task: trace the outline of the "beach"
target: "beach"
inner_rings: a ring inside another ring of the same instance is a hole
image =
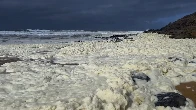
[[[156,95],[164,92],[167,93],[172,92],[182,94],[175,88],[178,84],[187,82],[196,81],[196,39],[171,39],[168,35],[152,33],[140,33],[129,39],[124,39],[119,42],[115,42],[107,40],[96,41],[96,40],[82,42],[60,43],[56,43],[30,44],[26,43],[8,44],[0,45],[0,81],[1,85],[0,90],[0,110],[180,110],[196,110],[193,100],[187,98],[185,105],[178,108],[173,107],[155,106],[155,104],[158,100]],[[135,77],[132,74],[136,75],[138,74],[147,77],[147,80]],[[195,88],[191,88],[191,91],[196,91]]]

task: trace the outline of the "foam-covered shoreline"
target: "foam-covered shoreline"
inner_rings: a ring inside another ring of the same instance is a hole
[[[182,82],[196,81],[196,40],[192,39],[169,39],[168,35],[147,33],[137,34],[134,40],[126,39],[120,42],[114,42],[100,41],[102,42],[92,41],[82,42],[67,44],[22,44],[0,45],[0,54],[6,56],[14,56],[20,58],[22,61],[7,63],[0,67],[1,82],[0,95],[1,100],[0,105],[0,110],[28,110],[62,110],[66,109],[97,110],[103,109],[108,110],[132,110],[151,110],[155,109],[160,110],[164,109],[171,110],[171,107],[155,107],[154,103],[157,101],[156,94],[163,92],[178,92],[175,88],[175,86]],[[140,80],[135,84],[130,75],[135,71],[144,73],[150,77],[151,81],[147,82]],[[188,100],[185,107],[180,108],[184,110],[195,110],[194,105],[191,100]]]

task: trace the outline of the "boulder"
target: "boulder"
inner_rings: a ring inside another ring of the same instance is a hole
[[[158,100],[159,101],[155,102],[155,106],[161,106],[168,107],[166,106],[180,108],[180,106],[185,106],[186,104],[186,98],[183,96],[177,93],[173,92],[170,92],[166,93],[161,93],[156,95],[158,99]]]

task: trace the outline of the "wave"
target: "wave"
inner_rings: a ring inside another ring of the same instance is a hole
[[[90,35],[88,34],[92,35],[103,34],[103,35],[108,34],[132,34],[141,33],[144,31],[92,31],[76,30],[57,30],[59,31],[53,30],[43,30],[35,29],[37,30],[30,29],[26,29],[28,30],[20,31],[0,31],[0,35],[36,35],[40,36],[51,35],[74,35],[85,34]]]

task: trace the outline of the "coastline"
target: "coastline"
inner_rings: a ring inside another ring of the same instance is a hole
[[[0,55],[13,56],[18,58],[22,61],[7,63],[0,66],[0,73],[2,86],[0,90],[0,95],[3,101],[0,104],[0,109],[6,109],[11,110],[15,109],[26,110],[44,110],[83,109],[91,109],[95,110],[104,109],[108,110],[123,109],[129,110],[133,109],[142,110],[151,110],[155,109],[160,110],[166,109],[170,110],[170,107],[155,107],[154,103],[157,101],[156,94],[163,92],[174,92],[179,93],[174,87],[185,82],[196,81],[196,46],[195,48],[196,40],[194,39],[170,39],[168,35],[152,33],[143,33],[136,36],[134,40],[125,39],[121,42],[103,41],[99,42],[95,41],[77,42],[65,44],[22,44],[0,45]],[[151,79],[147,82],[138,79],[135,84],[130,75],[135,71],[146,74]],[[195,109],[192,101],[188,99],[185,107],[180,108],[184,110],[191,110]],[[69,63],[74,65],[65,65]]]

